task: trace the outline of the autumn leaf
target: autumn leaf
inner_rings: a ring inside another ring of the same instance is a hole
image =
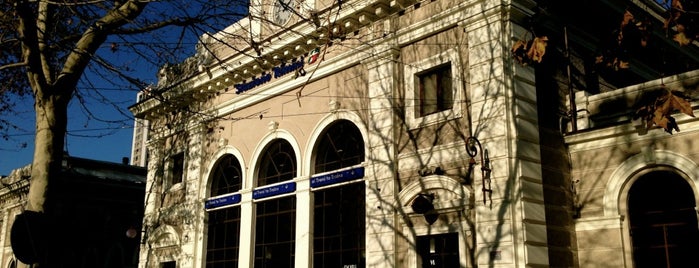
[[[534,61],[540,64],[546,51],[546,48],[548,40],[547,36],[543,36],[541,37],[537,37],[532,40],[532,44],[527,54],[530,60]]]
[[[525,62],[527,47],[527,42],[520,40],[518,40],[513,46],[511,50],[513,57],[518,63],[522,64],[526,64]]]
[[[673,36],[673,40],[677,42],[681,46],[685,46],[692,42],[692,39],[688,38],[683,32],[679,32],[681,33],[678,33]]]
[[[541,63],[545,54],[548,40],[548,36],[540,36],[528,41],[518,40],[513,46],[511,50],[514,60],[521,64],[525,65],[537,63]]]
[[[615,72],[630,68],[629,58],[633,57],[637,54],[642,53],[647,46],[650,35],[649,28],[649,22],[642,19],[638,19],[627,9],[623,15],[618,27],[612,32],[610,37],[613,42],[607,42],[603,47],[600,54],[596,55],[595,62],[600,69],[610,70]]]
[[[683,1],[677,0],[672,0],[670,9],[663,25],[666,31],[673,31],[672,38],[676,42],[681,46],[686,46],[693,42],[693,40],[699,38],[699,34],[696,28],[697,12],[692,11],[699,7],[699,1],[689,1],[684,3],[688,6],[683,5]]]
[[[634,119],[640,118],[646,122],[646,128],[649,129],[655,126],[661,127],[667,132],[671,134],[673,130],[679,132],[680,130],[676,122],[675,118],[672,117],[672,114],[678,111],[694,118],[693,110],[688,99],[683,96],[680,92],[668,90],[663,90],[660,95],[657,96],[637,109],[634,115]]]

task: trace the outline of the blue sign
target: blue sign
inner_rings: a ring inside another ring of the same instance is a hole
[[[276,78],[278,78],[287,74],[294,71],[302,69],[304,66],[304,61],[302,57],[300,60],[292,62],[292,63],[288,65],[284,64],[281,65],[273,68],[274,76]]]
[[[253,192],[253,199],[258,199],[277,195],[294,192],[296,190],[296,186],[295,182],[285,183],[268,187],[256,189]]]
[[[237,84],[233,86],[236,90],[235,94],[240,94],[251,89],[261,85],[270,81],[273,75],[269,74],[264,74],[258,78],[253,78],[252,81],[245,83]]]
[[[305,71],[303,71],[304,63],[303,56],[301,58],[293,62],[288,65],[284,63],[272,69],[274,76],[271,74],[264,74],[259,77],[253,78],[250,82],[246,82],[233,85],[236,90],[235,94],[239,94],[243,93],[268,82],[274,77],[275,79],[285,75],[291,72],[297,71],[304,72],[301,74],[305,76]]]
[[[358,167],[347,170],[340,171],[333,173],[317,176],[311,178],[310,183],[311,187],[319,187],[333,184],[352,180],[364,177],[364,167]]]
[[[220,197],[213,198],[205,201],[205,208],[207,209],[211,209],[228,205],[236,204],[240,202],[241,200],[241,195],[239,194],[235,194],[231,195]]]

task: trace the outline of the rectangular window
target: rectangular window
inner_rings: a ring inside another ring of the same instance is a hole
[[[173,155],[171,158],[171,171],[172,169],[171,185],[174,185],[182,182],[184,174],[184,153],[180,153]]]
[[[238,268],[240,221],[240,215],[241,211],[239,206],[224,209],[216,210],[209,212],[206,260],[206,268],[213,268],[222,267],[231,268]]]
[[[451,109],[453,106],[453,94],[451,68],[451,63],[447,63],[421,73],[416,74],[419,82],[419,95],[418,114],[420,117],[447,110]]]
[[[405,113],[406,124],[410,130],[456,119],[462,117],[465,88],[465,80],[461,57],[458,49],[449,49],[404,65],[403,72],[405,79]]]
[[[162,262],[160,265],[161,268],[176,268],[177,266],[175,261],[169,261],[167,262]]]
[[[347,185],[314,192],[314,210],[313,267],[346,267],[361,268],[365,267],[365,210],[365,182],[360,182]]]
[[[256,204],[256,217],[254,259],[254,268],[261,268],[284,267],[294,268],[295,250],[295,223],[296,217],[295,208],[295,198],[292,196],[261,202]]]

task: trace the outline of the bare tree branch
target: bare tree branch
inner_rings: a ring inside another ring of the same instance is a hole
[[[0,66],[0,71],[2,71],[5,69],[16,68],[21,67],[25,67],[29,65],[27,61],[23,62],[21,62],[8,64]]]

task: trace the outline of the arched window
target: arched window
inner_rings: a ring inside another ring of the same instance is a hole
[[[222,157],[215,166],[212,173],[211,196],[216,196],[239,191],[242,187],[242,182],[241,178],[242,176],[241,167],[236,158],[232,155],[229,154]]]
[[[314,219],[313,267],[365,267],[365,217],[366,213],[365,204],[365,185],[363,181],[333,187],[333,186],[314,191]],[[339,120],[328,127],[321,135],[315,151],[314,173],[330,172],[337,170],[354,166],[362,163],[365,157],[364,144],[360,131],[353,123],[347,120]]]
[[[212,210],[208,212],[208,225],[206,267],[238,267],[238,260],[240,228],[240,216],[241,218],[240,206],[227,207],[227,208]],[[211,187],[210,189],[211,197],[214,197],[237,192],[241,189],[242,183],[242,176],[241,167],[238,161],[233,155],[227,154],[220,158],[215,165],[211,173]]]
[[[347,120],[340,120],[332,124],[329,128],[324,131],[316,148],[315,161],[315,173],[320,173],[334,170],[359,164],[364,161],[365,156],[364,151],[364,142],[358,128],[351,122]]]
[[[254,267],[258,268],[271,267],[294,267],[295,251],[295,236],[296,202],[294,196],[285,196],[278,198],[272,198],[256,203]],[[263,186],[291,180],[296,176],[297,170],[296,155],[290,143],[282,139],[276,139],[266,147],[260,159],[257,177],[257,186]]]
[[[260,161],[258,177],[257,178],[257,186],[263,186],[293,179],[296,175],[296,161],[293,149],[287,141],[281,139],[277,139],[267,146]]]
[[[628,199],[629,221],[635,267],[682,267],[695,266],[699,263],[695,258],[697,252],[699,252],[697,222],[696,204],[693,190],[687,181],[675,172],[667,170],[649,172],[634,182],[629,190]]]

